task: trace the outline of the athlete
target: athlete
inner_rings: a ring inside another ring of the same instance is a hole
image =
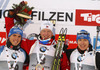
[[[96,70],[98,65],[97,64],[96,65],[97,61],[95,58],[94,52],[92,48],[90,36],[90,32],[89,34],[86,30],[82,30],[78,33],[77,34],[77,40],[76,38],[78,46],[77,47],[71,54],[70,58],[71,66],[70,64],[71,68],[70,66],[71,70]],[[100,60],[100,57],[99,58]],[[100,62],[99,63],[100,65]]]
[[[6,44],[7,45],[1,46],[0,47],[0,70],[23,70],[23,65],[25,62],[25,61],[29,60],[25,58],[27,58],[27,54],[26,53],[20,46],[21,40],[22,40],[23,32],[20,28],[16,27],[12,27],[10,30],[9,35],[8,33],[8,38]]]
[[[40,69],[45,70],[51,70],[54,58],[55,50],[55,46],[54,48],[55,43],[55,39],[53,33],[53,23],[52,23],[49,21],[43,21],[45,22],[41,23],[40,34],[38,37],[37,41],[33,44],[31,48],[30,52],[29,56],[30,54],[30,59],[29,70],[40,70],[38,69],[42,70]],[[69,67],[69,61],[67,65],[66,65],[68,69]],[[63,58],[60,60],[63,61]],[[65,54],[63,53],[63,55],[67,55]],[[68,62],[68,59],[67,60]]]

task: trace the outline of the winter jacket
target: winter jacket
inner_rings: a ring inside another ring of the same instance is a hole
[[[26,54],[25,51],[21,48],[19,50],[16,51],[16,50],[10,49],[8,47],[5,46],[0,46],[0,70],[12,70],[12,65],[15,68],[15,70],[23,70],[23,65],[26,59]],[[11,68],[11,69],[10,69]],[[14,70],[14,69],[13,70]]]
[[[94,54],[94,52],[92,48],[92,47],[91,43],[89,46],[89,50],[84,52],[85,53],[82,52],[81,54],[80,49],[79,51],[77,47],[74,51],[73,50],[70,56],[70,70],[100,70],[100,52],[96,52],[96,54]]]
[[[67,57],[66,53],[62,53],[61,64],[60,68],[61,66],[61,70],[70,70],[70,63]]]
[[[80,54],[77,49],[73,51],[70,57],[70,63],[71,61],[70,65],[71,63],[70,67],[71,65],[71,70],[95,70],[95,57],[93,53],[93,51],[87,52],[86,50],[84,54]]]
[[[29,70],[35,70],[36,65],[38,64],[39,60],[41,65],[43,66],[44,70],[51,70],[52,64],[53,64],[54,54],[55,53],[55,48],[53,47],[53,44],[50,45],[44,45],[44,44],[42,44],[39,42],[36,41],[35,44],[31,47],[31,51],[30,51],[30,64],[29,64]],[[36,46],[34,47],[34,45]],[[33,47],[35,48],[33,49]],[[33,59],[33,58],[35,58]],[[36,45],[35,45],[36,44]],[[38,44],[38,45],[37,45]]]

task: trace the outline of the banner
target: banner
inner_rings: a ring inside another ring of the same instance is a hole
[[[78,32],[82,29],[84,29],[88,31],[89,33],[90,31],[91,41],[92,45],[94,41],[93,40],[95,35],[96,37],[96,26],[100,26],[100,1],[98,0],[80,0],[82,1],[78,0],[25,0],[23,1],[27,1],[29,6],[34,7],[34,8],[32,11],[31,17],[33,18],[27,21],[27,24],[25,24],[23,32],[24,32],[24,36],[26,39],[28,35],[32,33],[36,33],[39,34],[40,32],[40,24],[42,21],[51,20],[55,20],[56,22],[56,24],[54,28],[55,28],[55,34],[59,34],[60,29],[63,27],[63,28],[67,28],[68,29],[68,33],[67,34],[69,38],[68,37],[69,42],[67,43],[69,43],[69,47],[74,48],[76,48],[72,46],[74,45],[77,46],[76,43],[75,39],[76,39],[75,37],[77,33]],[[4,26],[5,28],[5,22],[4,15],[3,15],[6,9],[7,10],[12,9],[12,5],[14,4],[18,4],[22,1],[24,0],[1,0],[0,3],[0,32],[6,32]],[[7,12],[5,14],[7,17]]]
[[[0,32],[0,46],[7,44],[6,43],[6,32]]]
[[[100,26],[100,10],[85,10],[77,9],[76,12],[75,25],[79,25],[90,26]]]

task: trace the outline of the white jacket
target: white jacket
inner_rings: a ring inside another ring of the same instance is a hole
[[[41,64],[44,68],[44,70],[51,70],[51,69],[53,62],[55,50],[56,49],[52,46],[54,45],[48,45],[38,44],[38,47],[37,44],[37,40],[34,45],[31,47],[30,54],[30,59],[29,70],[35,70],[35,68],[38,63],[39,59],[41,60],[42,59],[45,57],[44,63],[42,64]],[[41,52],[40,49],[41,48],[43,47],[46,47],[47,48],[45,52]],[[35,46],[35,44],[36,44],[36,45]],[[32,51],[32,49],[33,49],[33,50]]]
[[[25,51],[22,49],[20,49],[17,51],[10,49],[9,48],[4,46],[0,46],[0,70],[12,70],[14,69],[9,69],[10,66],[11,68],[13,64],[14,68],[17,66],[18,68],[18,70],[23,70],[23,63],[25,62],[26,56]],[[15,60],[15,58],[16,58],[16,59]],[[9,63],[8,64],[8,62],[9,62]],[[15,65],[15,66],[14,67],[14,65]]]
[[[87,52],[85,52],[83,57],[81,57],[82,61],[80,61],[79,63],[78,58],[81,54],[79,53],[77,49],[75,49],[72,53],[70,57],[71,66],[71,70],[95,70],[95,57],[93,53],[93,51],[89,52],[85,51]]]

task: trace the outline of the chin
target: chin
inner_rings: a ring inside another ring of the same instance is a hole
[[[19,44],[12,44],[13,46],[17,46]]]
[[[87,49],[81,49],[83,51]]]

